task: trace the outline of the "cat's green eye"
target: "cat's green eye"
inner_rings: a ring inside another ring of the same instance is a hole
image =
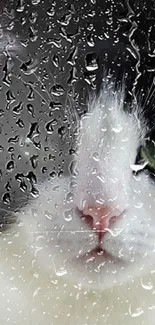
[[[147,162],[147,167],[152,168],[150,169],[155,169],[155,142],[151,140],[152,141],[147,141],[145,146],[141,147],[140,155],[142,159],[146,162]]]

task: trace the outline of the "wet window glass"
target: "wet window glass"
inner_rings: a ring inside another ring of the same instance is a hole
[[[0,302],[0,324],[45,325],[75,324],[84,325],[123,324],[127,325],[154,324],[155,312],[154,304],[155,204],[155,105],[154,101],[155,45],[155,5],[153,0],[116,0],[1,0],[0,7],[0,212],[0,281],[1,285]]]

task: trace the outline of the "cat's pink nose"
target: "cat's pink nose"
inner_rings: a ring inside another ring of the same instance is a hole
[[[91,227],[91,229],[95,230],[98,235],[100,240],[103,236],[108,230],[115,221],[117,217],[121,214],[120,210],[112,208],[108,206],[92,206],[83,210],[83,218],[86,223]]]

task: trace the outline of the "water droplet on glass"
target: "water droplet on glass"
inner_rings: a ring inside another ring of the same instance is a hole
[[[72,209],[68,210],[67,209],[64,213],[64,219],[68,222],[70,222],[73,218],[73,216],[74,210]]]
[[[58,277],[65,276],[63,275],[67,274],[67,271],[62,267],[58,270],[55,269],[55,272]]]
[[[53,180],[56,176],[57,175],[55,171],[52,171],[49,175]]]
[[[2,109],[0,109],[0,118],[4,116],[4,110]]]
[[[30,161],[33,168],[35,169],[37,167],[39,160],[36,158],[40,157],[38,155],[34,155],[30,157]]]
[[[12,90],[8,90],[6,93],[6,100],[11,103],[13,103],[15,101],[15,97],[11,91]]]
[[[34,99],[34,89],[30,86],[28,84],[29,90],[29,94],[27,96],[28,100],[31,101]]]
[[[27,108],[28,112],[33,116],[31,117],[35,117],[34,110],[34,106],[31,104],[27,104]]]
[[[87,42],[90,47],[94,47],[95,45],[94,35],[91,33],[90,33],[87,38]]]
[[[146,290],[152,290],[153,288],[153,284],[151,282],[145,283],[144,284],[142,279],[141,278],[141,283],[142,287]]]
[[[45,211],[45,217],[50,220],[54,219],[53,218],[53,215],[48,211]]]
[[[38,37],[37,32],[38,34],[38,30],[35,29],[34,26],[30,26],[29,29],[29,35],[31,42],[35,42],[36,41]]]
[[[34,73],[38,68],[38,63],[39,63],[37,59],[30,59],[30,60],[24,63],[20,66],[20,70],[26,75],[30,75]]]
[[[10,182],[7,182],[5,186],[6,190],[9,191],[12,189]]]
[[[10,204],[11,202],[11,198],[10,193],[5,193],[3,196],[2,201],[3,199],[4,204]]]
[[[4,150],[4,148],[1,144],[0,146],[0,152],[3,152]]]
[[[67,204],[68,203],[73,202],[74,197],[73,193],[69,192],[68,194],[67,192],[66,199]]]
[[[61,17],[58,21],[61,25],[66,26],[68,26],[71,19],[72,15],[71,13],[67,14],[66,14]]]
[[[134,207],[139,209],[143,207],[144,204],[142,202],[138,202],[138,203],[134,205]]]
[[[36,184],[37,182],[37,178],[35,174],[31,171],[31,173],[30,171],[26,177],[29,181],[31,184]]]
[[[6,167],[9,172],[13,172],[12,171],[14,168],[15,167],[14,162],[13,160],[12,160],[8,162],[6,166]]]
[[[22,179],[20,183],[20,188],[22,192],[26,192],[27,188],[27,186],[24,180]]]
[[[33,122],[35,123],[31,123],[30,130],[27,136],[27,138],[31,140],[32,141],[35,137],[39,136],[40,132],[39,131],[39,127],[38,122]]]
[[[49,17],[53,17],[55,14],[55,8],[53,5],[52,7],[47,9],[47,13]]]
[[[23,12],[25,8],[25,0],[18,0],[17,7],[16,8],[17,12]]]
[[[31,23],[31,24],[35,24],[37,20],[37,12],[31,12],[29,18],[29,19]]]
[[[21,102],[19,103],[15,106],[13,108],[13,113],[18,114],[20,114],[23,109],[23,103]]]
[[[92,155],[93,160],[95,161],[99,161],[99,154],[96,152],[95,151]]]
[[[51,92],[53,95],[58,97],[63,95],[64,93],[64,89],[61,85],[57,84],[55,85],[51,88]]]
[[[48,134],[52,134],[54,130],[53,127],[53,125],[54,127],[57,123],[56,119],[52,119],[54,120],[49,121],[46,125],[45,127]]]
[[[55,54],[52,59],[54,65],[57,67],[59,66],[59,59],[58,55]]]
[[[32,188],[30,192],[30,193],[34,198],[38,198],[39,196],[39,191],[36,187],[32,186]]]
[[[25,126],[24,122],[22,121],[24,120],[18,119],[16,123],[20,128],[24,128]]]
[[[40,2],[40,0],[31,0],[32,5],[38,5]]]
[[[86,69],[89,71],[93,71],[98,69],[98,65],[96,55],[95,53],[90,53],[92,54],[87,54],[86,59]]]
[[[120,133],[123,129],[124,128],[120,125],[116,126],[118,127],[114,127],[113,126],[112,131],[116,133]]]
[[[143,310],[142,308],[136,308],[138,309],[134,312],[133,313],[132,308],[130,305],[129,310],[129,312],[132,318],[133,317],[136,318],[134,317],[138,317],[145,312]]]
[[[58,130],[58,134],[59,134],[62,139],[63,137],[66,133],[66,127],[64,126],[60,127]]]

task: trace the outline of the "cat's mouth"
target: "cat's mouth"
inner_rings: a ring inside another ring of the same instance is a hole
[[[95,248],[80,256],[80,260],[82,260],[86,262],[87,263],[96,259],[110,260],[111,262],[111,260],[116,261],[116,257],[114,257],[114,256],[110,254],[104,249],[99,245],[100,246],[96,246]]]

